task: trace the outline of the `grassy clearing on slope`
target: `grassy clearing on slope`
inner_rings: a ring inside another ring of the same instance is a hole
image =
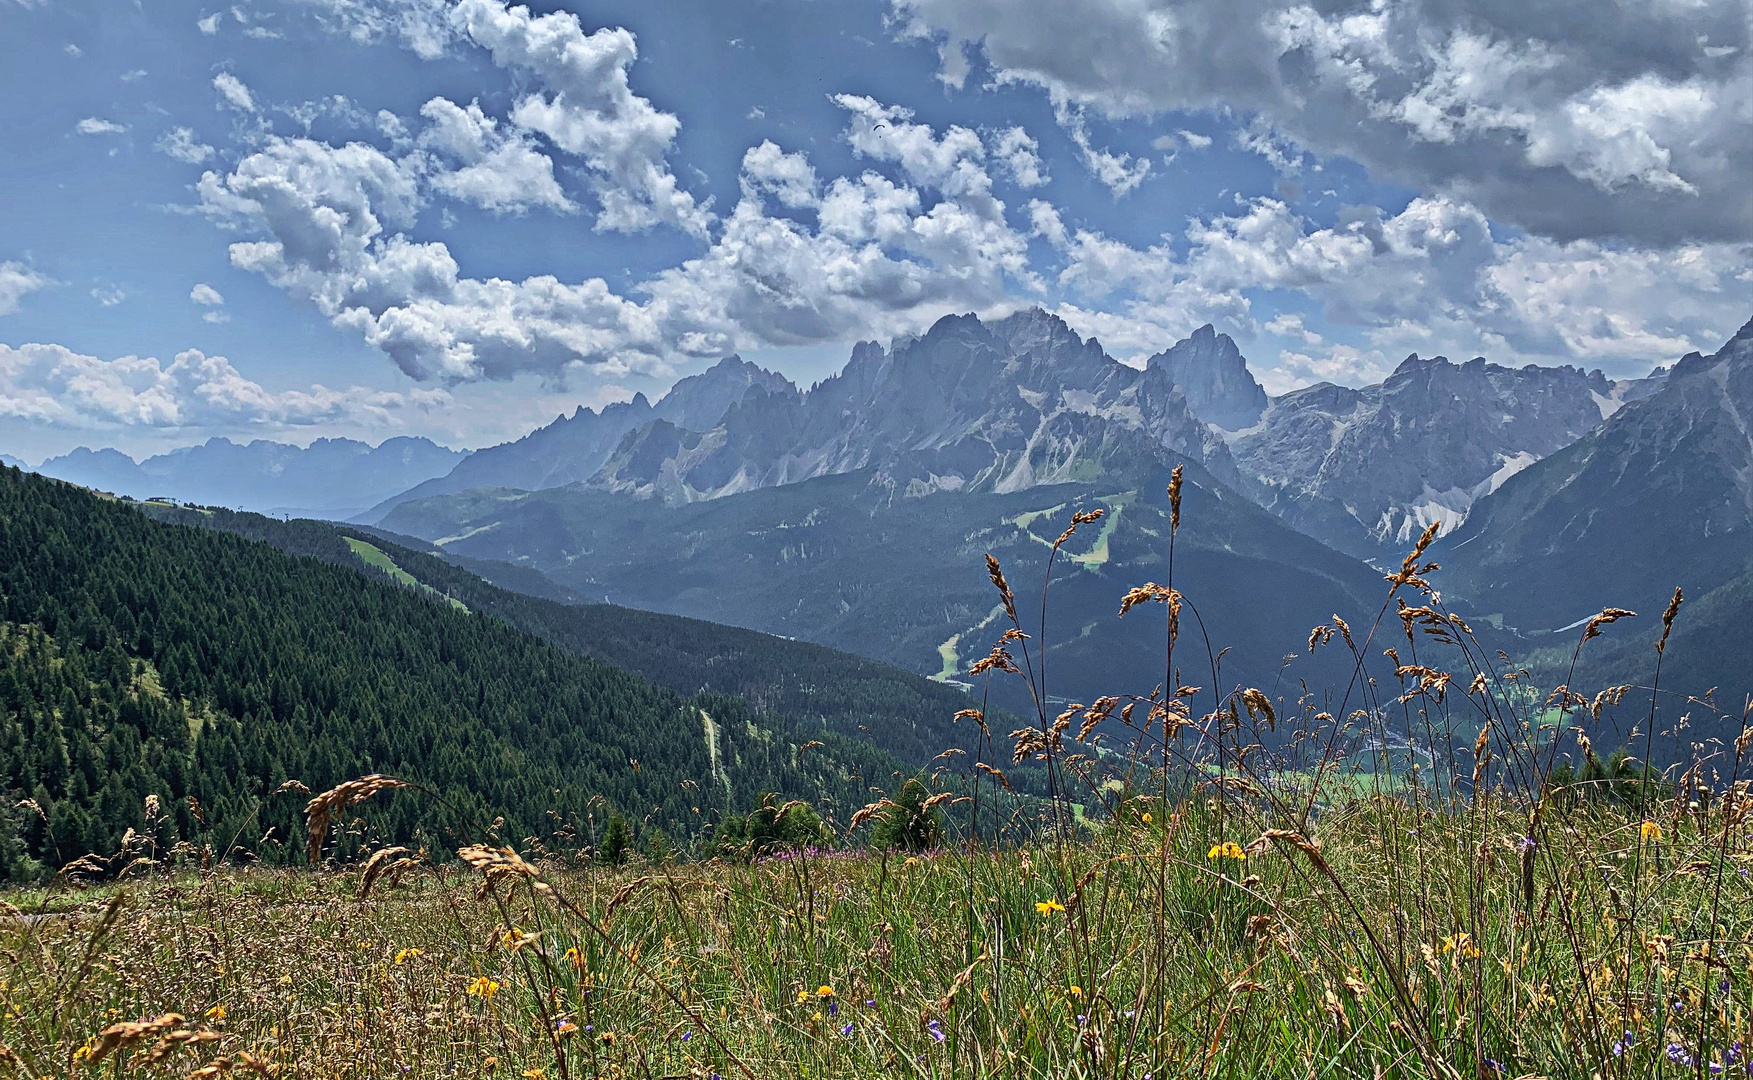
[[[442,598],[458,609],[466,613],[470,610],[460,601],[424,584],[399,566],[382,550],[370,543],[351,536],[341,537],[359,558],[368,565],[384,572],[397,582],[437,598]]]

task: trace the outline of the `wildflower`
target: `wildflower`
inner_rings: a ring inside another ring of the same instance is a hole
[[[928,1033],[935,1042],[942,1042],[946,1037],[941,1028],[938,1020],[932,1019],[926,1024]]]
[[[1626,1030],[1622,1038],[1616,1041],[1610,1049],[1614,1057],[1623,1057],[1632,1044],[1633,1040],[1633,1036],[1631,1030]]]
[[[919,864],[919,858],[909,856],[904,863],[904,867],[912,867]]]
[[[827,1008],[828,1015],[831,1017],[837,1017],[838,1013],[837,1000],[830,999]]]
[[[88,1043],[76,1049],[73,1055],[73,1060],[77,1062],[82,1062],[90,1058],[95,1049],[94,1044]]]
[[[518,943],[525,936],[521,930],[513,926],[501,936],[501,944],[508,946]]]
[[[873,1000],[865,1000],[864,1005],[868,1008],[873,1008],[876,1006],[876,1002]]]
[[[223,1021],[227,1015],[227,1008],[222,1004],[218,1004],[206,1011],[205,1016],[210,1019],[216,1021]]]
[[[1640,835],[1642,839],[1647,840],[1659,841],[1662,836],[1661,827],[1655,821],[1644,820],[1640,826]]]
[[[1683,1043],[1671,1043],[1666,1048],[1665,1052],[1670,1061],[1680,1065],[1690,1067],[1695,1063]]]
[[[563,955],[563,959],[570,963],[574,968],[582,971],[585,963],[584,957],[576,947],[569,947]]]
[[[820,1023],[824,1018],[824,1014],[819,1010],[812,1014],[810,1019],[812,1023]]]
[[[1494,1071],[1500,1073],[1506,1072],[1505,1066],[1500,1062],[1494,1059],[1487,1057],[1484,1061],[1485,1065]]]
[[[853,1024],[848,1021],[840,1030],[841,1035],[849,1037],[853,1029]]]
[[[576,1033],[579,1029],[575,1023],[567,1019],[562,1018],[555,1022],[555,1031],[557,1035],[564,1036]]]
[[[522,1071],[521,1076],[527,1080],[545,1080],[545,1070],[538,1068],[533,1068]]]
[[[1069,994],[1074,997],[1081,997],[1083,993],[1082,987],[1074,984],[1069,987]]]
[[[1245,851],[1236,843],[1231,841],[1213,845],[1208,852],[1208,859],[1230,858],[1236,860],[1245,860],[1247,856]]]
[[[488,1000],[502,988],[500,983],[485,976],[479,976],[467,986],[467,994],[471,996],[478,996]]]
[[[684,1043],[690,1041],[694,1034],[692,1030],[682,1032],[679,1041]]]
[[[1055,912],[1062,912],[1067,909],[1055,899],[1049,899],[1045,901],[1037,902],[1035,906],[1039,914],[1044,917],[1048,917]]]
[[[835,996],[835,992],[831,986],[825,984],[818,987],[815,994],[820,998],[831,998]]]
[[[1536,840],[1530,836],[1523,836],[1519,841],[1517,846],[1519,851],[1525,853],[1534,849],[1537,845]]]
[[[1151,824],[1153,820],[1152,813],[1146,812],[1141,815],[1142,824]]]
[[[394,957],[394,963],[398,965],[404,964],[422,955],[422,950],[415,948],[404,948],[397,951]]]
[[[1459,958],[1468,959],[1476,959],[1481,955],[1480,951],[1473,943],[1469,934],[1463,932],[1446,936],[1443,940],[1442,953],[1455,952]]]
[[[806,990],[800,989],[797,993],[796,999],[798,1003],[805,1003],[811,1001],[811,994]]]

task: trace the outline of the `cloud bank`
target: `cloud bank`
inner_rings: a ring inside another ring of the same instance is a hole
[[[980,48],[1000,81],[1039,85],[1061,109],[1091,107],[1113,117],[1148,116],[1181,110],[1252,113],[1282,138],[1319,154],[1349,157],[1385,177],[1474,204],[1494,219],[1559,240],[1626,238],[1647,245],[1753,240],[1753,201],[1746,198],[1746,178],[1753,175],[1753,62],[1745,0],[1575,0],[1560,4],[1395,0],[1326,4],[1263,0],[892,0],[894,12],[913,33],[943,40],[949,56]]]
[[[254,427],[284,427],[341,422],[382,427],[399,414],[440,408],[449,398],[443,390],[424,389],[405,394],[361,388],[334,390],[316,384],[307,391],[272,392],[241,375],[226,358],[191,350],[180,353],[166,366],[153,358],[127,356],[107,361],[51,344],[0,345],[0,416],[65,428],[140,428],[209,430]]]

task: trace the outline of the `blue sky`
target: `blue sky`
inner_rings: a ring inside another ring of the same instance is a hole
[[[0,0],[0,212],[0,450],[33,460],[85,443],[142,454],[219,435],[290,440],[418,434],[465,447],[512,439],[561,411],[661,389],[732,350],[807,383],[838,368],[853,341],[916,331],[943,314],[1041,304],[1134,362],[1209,321],[1234,335],[1267,387],[1378,380],[1409,352],[1599,367],[1621,377],[1717,344],[1752,313],[1753,64],[1737,2],[1566,5],[1567,17],[1482,3],[1394,0],[1316,7],[1269,0],[943,0],[614,3],[510,6],[498,0],[251,0],[234,5]]]

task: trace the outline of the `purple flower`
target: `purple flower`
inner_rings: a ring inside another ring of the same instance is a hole
[[[685,1043],[691,1039],[693,1035],[693,1030],[683,1031],[680,1037],[680,1041]]]
[[[1498,1073],[1504,1073],[1506,1070],[1502,1063],[1489,1057],[1485,1059],[1486,1066]]]
[[[1614,1057],[1623,1057],[1632,1044],[1632,1031],[1626,1030],[1623,1037],[1612,1045],[1611,1051]]]
[[[842,1036],[850,1036],[853,1029],[853,1024],[849,1022],[840,1029]]]
[[[926,1025],[929,1034],[934,1041],[939,1042],[943,1042],[946,1036],[941,1028],[938,1020],[932,1019]]]
[[[1077,1014],[1076,1019],[1077,1024],[1081,1027],[1087,1023],[1087,1016],[1083,1014]]]
[[[1666,1048],[1666,1055],[1672,1062],[1685,1066],[1693,1066],[1694,1060],[1682,1043],[1671,1043]]]
[[[827,1011],[828,1017],[837,1017],[838,1011],[837,1001],[831,998],[828,1004]]]
[[[1533,850],[1537,845],[1537,841],[1532,836],[1525,836],[1520,839],[1518,846],[1519,850],[1524,853]]]

